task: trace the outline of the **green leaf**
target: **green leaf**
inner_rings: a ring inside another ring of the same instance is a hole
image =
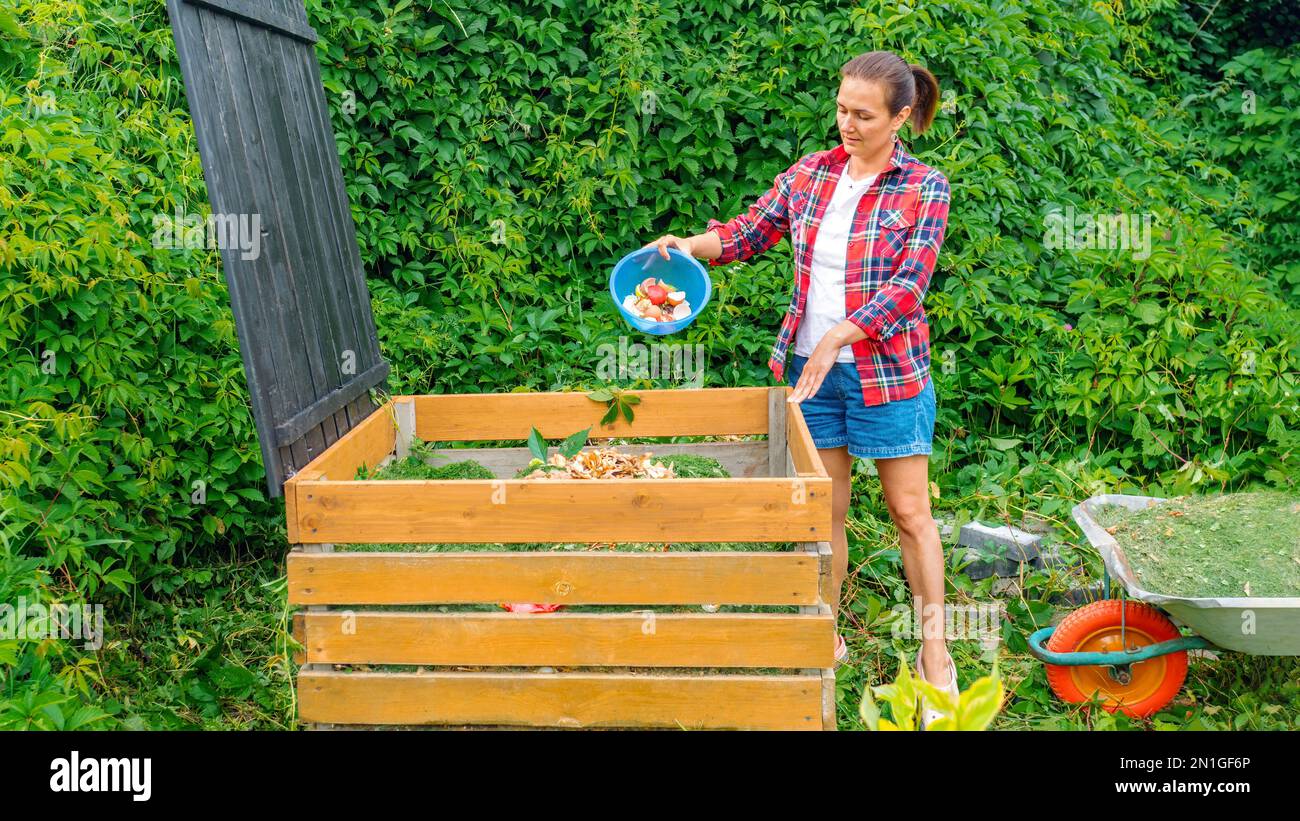
[[[547,457],[547,448],[545,440],[536,428],[532,427],[527,442],[530,451],[534,458],[542,459],[544,461]]]
[[[966,730],[984,730],[992,723],[1000,710],[1004,695],[1004,689],[995,665],[993,673],[977,680],[965,691],[961,693],[956,718],[957,729]]]
[[[571,458],[581,451],[587,441],[591,428],[589,428],[575,433],[563,440],[559,447],[559,451],[566,459]]]

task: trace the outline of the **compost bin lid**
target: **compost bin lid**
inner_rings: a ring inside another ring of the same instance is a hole
[[[231,228],[220,248],[270,494],[278,497],[284,482],[374,410],[369,389],[384,385],[389,368],[382,358],[314,45],[317,39],[300,0],[166,0],[214,218]]]

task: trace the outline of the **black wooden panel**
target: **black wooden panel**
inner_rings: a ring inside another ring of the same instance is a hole
[[[166,0],[189,101],[213,214],[260,220],[259,254],[253,255],[238,247],[220,249],[271,495],[280,496],[282,483],[374,410],[368,389],[385,384],[389,366],[381,358],[361,261],[314,48],[315,36],[300,0]]]

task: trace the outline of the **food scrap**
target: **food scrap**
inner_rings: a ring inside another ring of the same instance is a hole
[[[568,478],[588,478],[592,479],[615,478],[676,478],[671,465],[665,465],[651,459],[653,454],[648,452],[638,455],[625,454],[611,448],[599,448],[579,452],[570,459],[559,453],[552,454],[545,464],[557,470],[535,469],[543,466],[540,460],[534,460],[529,466],[532,471],[526,475],[525,479]]]
[[[634,315],[646,320],[667,322],[680,320],[690,316],[691,309],[685,293],[660,279],[648,277],[636,286],[634,293],[627,295],[623,302],[623,307]]]

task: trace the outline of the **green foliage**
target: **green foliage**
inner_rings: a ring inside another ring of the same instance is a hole
[[[860,716],[868,730],[911,730],[920,728],[921,713],[926,705],[942,714],[924,728],[928,731],[977,731],[987,729],[997,716],[1003,702],[1005,691],[996,665],[991,673],[975,681],[954,700],[949,693],[914,675],[908,665],[902,664],[896,681],[890,684],[865,687],[859,710]],[[891,718],[883,718],[876,697],[891,706]]]

